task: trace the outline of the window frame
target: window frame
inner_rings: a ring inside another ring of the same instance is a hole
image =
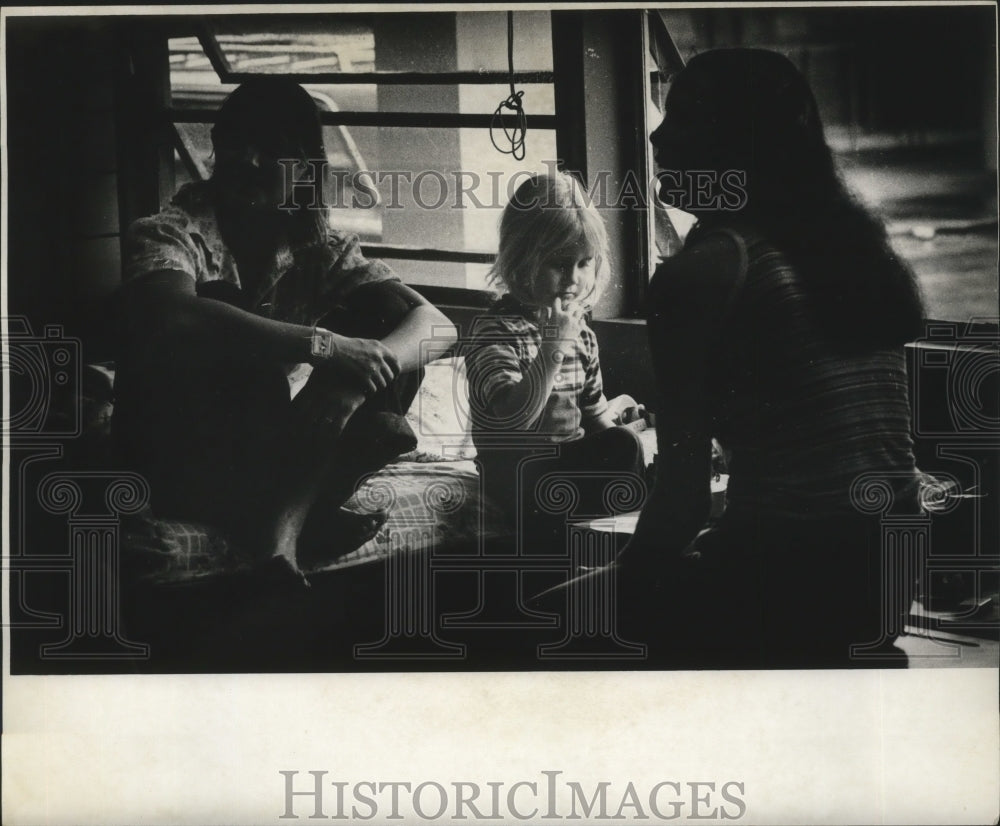
[[[592,18],[602,11],[551,9],[553,70],[515,70],[514,83],[552,83],[555,105],[554,114],[527,114],[525,123],[529,131],[546,130],[554,133],[559,167],[574,170],[588,182],[588,127],[603,115],[599,107],[588,107],[587,51],[600,27]],[[190,175],[201,177],[175,123],[213,123],[213,110],[175,107],[170,100],[167,39],[196,36],[221,83],[240,83],[256,73],[233,72],[213,32],[211,17],[194,16],[180,20],[161,21],[156,30],[162,67],[157,67],[156,96],[163,143],[159,173],[161,195],[174,189],[172,154],[175,148]],[[511,76],[505,71],[406,72],[382,71],[374,72],[349,72],[284,73],[301,83],[399,85],[507,84]],[[486,129],[493,121],[492,114],[441,112],[365,112],[344,110],[319,113],[323,126]],[[633,215],[620,243],[619,263],[626,277],[610,311],[604,317],[637,319],[648,275],[649,257],[644,251],[650,238],[644,222]],[[492,263],[496,251],[361,242],[365,254],[395,260],[465,263]],[[421,285],[411,285],[430,300],[448,306],[476,309],[485,305],[491,294],[483,289]],[[619,156],[619,166],[645,174],[643,150],[649,130],[643,115],[635,144],[609,148]],[[635,46],[644,46],[645,12],[639,9],[607,10],[603,13],[633,16],[630,36],[635,38],[622,52],[636,52]],[[620,57],[614,65],[618,92],[641,103],[642,89],[636,89],[635,74],[624,70]],[[299,15],[279,13],[260,18],[275,21],[295,20]],[[350,18],[376,22],[380,11]],[[510,114],[503,118],[513,126]]]
[[[512,78],[515,83],[551,83],[556,87],[558,74],[554,65],[553,70],[515,70],[513,76],[504,71],[401,72],[396,71],[287,73],[281,75],[298,83],[332,85],[490,85],[507,84]],[[320,120],[323,126],[395,127],[408,128],[487,129],[497,121],[493,114],[442,112],[365,112],[352,110],[320,111]],[[486,251],[362,241],[362,250],[366,255],[394,260],[424,261],[447,263],[492,263],[496,253]],[[164,37],[196,37],[221,84],[239,84],[260,74],[233,71],[218,41],[210,20],[197,20],[186,26],[176,27]],[[196,179],[201,177],[198,166],[188,149],[176,124],[191,123],[212,125],[216,114],[212,110],[174,107],[168,96],[162,117],[170,123],[172,142],[189,174]],[[432,300],[441,299],[458,306],[479,307],[484,305],[485,290],[427,285],[411,285]],[[565,113],[561,115],[557,114],[526,114],[526,129],[554,131],[559,142],[560,126],[566,123]],[[503,114],[498,121],[504,126],[514,127],[514,115]],[[271,20],[296,19],[288,15],[269,16]],[[364,18],[373,24],[378,17],[371,15]],[[558,38],[553,34],[553,52]]]
[[[653,48],[683,64],[658,9],[551,10],[553,63],[552,72],[525,71],[516,73],[518,83],[552,79],[556,114],[528,115],[528,128],[554,130],[560,164],[588,176],[588,154],[592,167],[607,149],[618,154],[618,169],[628,168],[647,177],[652,172],[646,151],[651,124],[647,122],[645,102],[651,80],[643,57]],[[118,93],[124,105],[118,120],[121,181],[119,197],[122,226],[157,209],[174,192],[173,149],[186,152],[174,123],[188,119],[211,123],[211,110],[175,110],[170,101],[167,39],[174,37],[197,36],[212,18],[203,16],[153,17],[121,23],[119,33],[130,46],[117,70]],[[637,98],[635,117],[628,125],[636,140],[630,141],[618,130],[619,145],[589,148],[586,133],[600,123],[607,102],[599,94],[588,94],[592,78],[587,76],[586,53],[609,46],[598,31],[614,16],[633,15],[640,23],[625,35],[631,39],[619,50],[635,54],[638,74],[630,74],[626,61],[606,61],[619,85],[617,91]],[[612,286],[612,308],[600,308],[595,315],[605,321],[640,319],[647,283],[657,259],[649,220],[634,219],[631,225],[619,230],[617,264],[621,271],[620,286]],[[492,117],[483,114],[369,112],[323,112],[324,125],[429,126],[482,128]],[[489,263],[495,254],[487,251],[363,243],[366,253],[399,260]],[[340,83],[355,83],[361,78],[382,82],[444,83],[463,82],[491,83],[506,82],[507,73],[411,73],[379,72],[371,73],[338,73]],[[435,303],[462,308],[480,308],[487,293],[480,289],[413,285]],[[999,326],[993,317],[963,320],[973,335],[996,335]],[[260,19],[289,19],[301,16],[277,13]],[[328,79],[331,73],[316,73],[302,77]],[[951,323],[944,319],[928,318],[928,323]],[[243,75],[229,73],[226,78],[238,81]],[[602,106],[587,105],[588,100],[602,100]],[[393,12],[372,12],[369,17]]]

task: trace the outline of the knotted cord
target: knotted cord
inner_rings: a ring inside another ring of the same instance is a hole
[[[522,160],[525,156],[526,117],[522,103],[524,92],[515,90],[515,81],[513,57],[513,12],[508,11],[507,18],[509,86],[510,92],[508,97],[500,103],[494,112],[490,127],[490,137],[494,147],[503,154],[510,154],[517,160]],[[499,122],[510,149],[500,147],[497,142],[494,132]],[[509,129],[503,122],[504,109],[514,113],[516,120],[516,125]]]

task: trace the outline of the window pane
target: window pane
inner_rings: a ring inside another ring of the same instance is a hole
[[[555,167],[555,132],[535,129],[527,135],[525,160],[517,161],[493,147],[488,129],[387,128],[326,126],[323,130],[333,181],[327,192],[333,227],[359,233],[364,241],[422,247],[495,252],[500,211],[525,173]],[[460,12],[328,17],[277,21],[272,18],[226,19],[214,29],[215,39],[233,71],[261,73],[292,72],[400,72],[507,71],[507,14],[503,12]],[[507,83],[447,85],[304,84],[322,111],[492,114],[511,92]],[[215,111],[235,85],[221,83],[196,37],[185,37],[169,40],[172,105],[176,108]],[[515,12],[514,17],[514,67],[516,71],[552,71],[550,12]],[[483,288],[488,265],[445,264],[399,260],[391,262],[404,278],[414,283]],[[177,124],[178,132],[186,152],[175,155],[177,182],[211,174],[210,126],[203,124]],[[555,114],[553,86],[549,83],[517,83],[527,114]],[[501,130],[494,134],[499,146],[508,145]]]
[[[215,76],[214,70],[197,37],[189,36],[190,37],[172,38],[168,39],[168,55],[171,79],[186,77],[186,73],[210,73]],[[215,84],[220,82],[216,75]],[[207,77],[204,82],[209,82]]]
[[[458,48],[458,69],[465,70],[508,71],[507,48],[507,13],[502,11],[485,12],[464,12],[456,15],[456,32]],[[551,19],[549,11],[516,11],[514,17],[513,60],[515,71],[551,71],[553,67]]]
[[[326,126],[323,132],[331,174],[325,202],[331,207],[331,227],[357,233],[367,242],[495,253],[499,217],[515,188],[530,172],[546,172],[555,167],[556,149],[555,132],[544,129],[527,133],[525,160],[518,161],[495,150],[486,129],[451,129],[343,127]],[[401,261],[400,272],[412,273],[414,283],[482,288],[487,267],[480,265],[412,266]],[[212,174],[210,127],[206,124],[175,124],[182,141],[192,159],[198,178]],[[192,177],[178,153],[175,158],[175,177],[179,185]]]
[[[976,232],[936,233],[931,237],[920,237],[901,227],[891,237],[892,246],[911,266],[917,275],[925,299],[927,318],[965,322],[973,318],[983,320],[996,319],[998,303],[997,274],[997,234],[995,224]]]
[[[376,14],[361,18],[328,15],[318,19],[230,18],[219,22],[213,29],[214,38],[231,71],[243,73],[365,73],[381,71],[403,72],[508,71],[506,12]],[[546,11],[524,11],[514,13],[514,67],[516,71],[552,71],[550,12]],[[212,70],[195,36],[170,40],[171,69],[179,72]]]
[[[370,72],[375,70],[375,37],[370,26],[363,22],[328,17],[324,22],[260,20],[225,20],[213,28],[215,39],[231,70],[235,72],[262,73],[316,72]]]
[[[647,212],[647,236],[649,240],[648,260],[652,263],[647,276],[652,277],[659,259],[674,255],[681,249],[687,233],[696,221],[690,214],[664,204],[656,197],[655,186],[651,196],[651,208]],[[647,134],[651,134],[661,122],[664,102],[669,83],[668,67],[659,67],[649,48],[645,52],[644,82],[647,87],[645,114]],[[651,143],[646,141],[645,145],[647,168],[654,175],[657,169]]]
[[[333,226],[359,212],[368,213],[370,225],[362,233],[363,239],[388,244],[488,252],[496,252],[498,220],[515,187],[531,172],[543,172],[555,167],[556,150],[555,133],[544,129],[527,133],[526,156],[521,162],[499,152],[491,144],[488,129],[350,128],[350,135],[379,192],[379,204],[367,210],[345,208],[333,211]],[[434,265],[433,272],[421,262],[398,262],[400,272],[412,273],[413,283],[482,288],[486,267],[479,265]],[[369,200],[362,190],[357,195],[362,204]]]
[[[508,84],[420,85],[360,84],[306,84],[307,88],[323,111],[392,112],[435,112],[471,114],[490,114],[509,96],[510,89]],[[174,108],[215,110],[236,85],[222,83],[196,37],[169,39],[171,102]],[[555,114],[553,85],[544,83],[517,83],[516,90],[524,92],[524,109],[529,114]],[[483,68],[480,61],[473,60],[474,50],[467,60],[459,60],[455,67],[465,70],[477,70]],[[479,14],[482,19],[494,16]],[[287,43],[289,50],[296,44]]]
[[[492,290],[491,286],[487,284],[486,275],[490,268],[488,264],[469,264],[429,261],[418,261],[393,259],[386,257],[386,262],[403,281],[409,284],[483,290]]]

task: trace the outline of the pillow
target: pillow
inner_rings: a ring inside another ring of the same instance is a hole
[[[471,434],[471,417],[469,407],[469,392],[464,357],[448,357],[431,362],[425,368],[425,376],[418,392],[407,414],[407,418],[417,437],[418,443],[417,450],[423,453],[454,460],[475,458],[476,453]]]

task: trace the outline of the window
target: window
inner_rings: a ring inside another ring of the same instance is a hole
[[[481,290],[497,244],[497,225],[502,207],[525,172],[544,171],[556,164],[557,150],[551,14],[544,10],[513,13],[514,75],[527,114],[526,155],[519,161],[494,149],[489,130],[495,108],[508,96],[507,13],[487,12],[303,16],[284,18],[229,18],[169,40],[170,115],[175,131],[174,175],[177,184],[211,175],[211,115],[228,93],[250,74],[287,73],[307,89],[319,106],[334,185],[328,193],[331,226],[358,233],[370,252],[388,260],[409,284]]]
[[[964,322],[997,318],[996,104],[994,18],[983,9],[969,8],[849,9],[665,9],[654,13],[665,23],[680,60],[705,50],[730,46],[754,46],[782,52],[801,70],[814,92],[829,143],[846,182],[858,198],[885,220],[893,248],[915,269],[931,319]]]
[[[671,77],[683,67],[683,60],[678,51],[662,14],[658,11],[648,11],[645,35],[646,46],[644,50],[645,68],[643,79],[647,132],[651,133],[663,118],[664,104]],[[666,206],[657,196],[657,187],[651,184],[649,196],[650,206],[647,219],[647,235],[649,239],[649,260],[654,262],[661,258],[668,257],[679,251],[688,232],[695,222],[694,216],[679,209]],[[647,142],[646,147],[647,168],[655,173],[656,167],[651,143]],[[650,267],[648,276],[652,277],[655,267]]]

